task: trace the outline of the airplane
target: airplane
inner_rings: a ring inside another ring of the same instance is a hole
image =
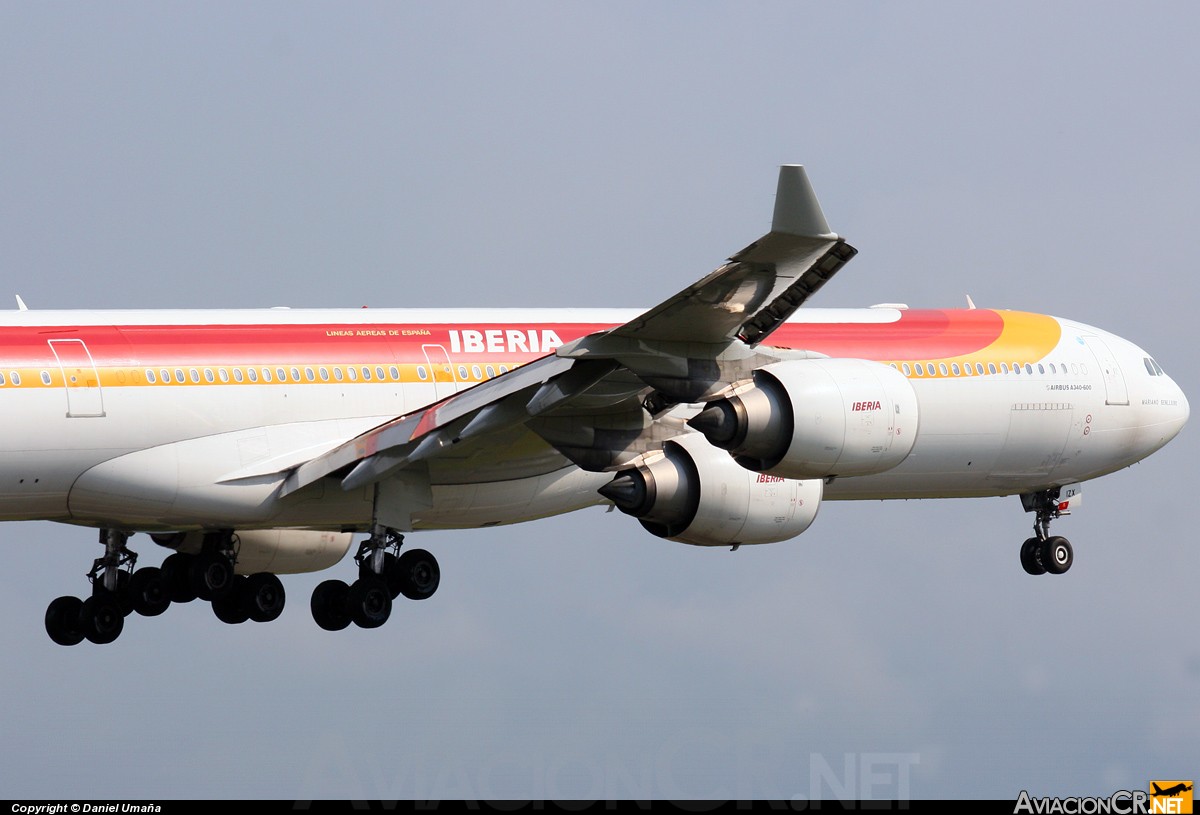
[[[1160,788],[1158,784],[1152,782],[1153,789],[1152,796],[1157,797],[1161,796],[1166,797],[1172,797],[1178,795],[1179,793],[1189,791],[1193,789],[1192,785],[1188,785],[1183,782],[1174,785],[1164,790]]]
[[[0,520],[47,520],[97,529],[103,552],[93,563],[87,597],[59,596],[45,611],[46,633],[60,645],[114,642],[131,612],[150,617],[199,597],[225,624],[274,620],[287,599],[278,575],[325,570],[345,559],[358,532],[352,580],[330,579],[317,585],[308,603],[316,625],[326,630],[381,627],[398,599],[428,600],[440,586],[439,562],[426,550],[402,547],[411,532],[512,524],[605,504],[633,517],[652,535],[685,544],[728,548],[790,540],[811,527],[823,501],[1019,495],[1035,531],[1018,549],[1028,574],[1064,574],[1074,562],[1073,546],[1049,526],[1079,504],[1082,483],[1139,462],[1176,436],[1189,418],[1188,399],[1148,352],[1101,328],[1042,314],[981,308],[916,310],[899,303],[852,309],[811,308],[807,301],[858,252],[831,230],[802,165],[780,168],[771,229],[711,273],[650,309],[301,309],[61,311],[21,308],[0,315],[0,401],[9,427],[0,444]],[[159,567],[138,565],[129,539],[139,533],[170,552]]]

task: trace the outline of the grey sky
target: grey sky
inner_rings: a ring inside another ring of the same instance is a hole
[[[1200,198],[1195,4],[914,4],[682,3],[34,4],[2,1],[0,5],[0,266],[7,289],[35,307],[416,306],[649,306],[697,279],[768,228],[778,164],[805,163],[831,226],[861,250],[814,304],[851,307],[879,302],[1030,309],[1085,321],[1139,342],[1197,402],[1195,203]],[[416,536],[442,562],[443,586],[432,601],[401,604],[383,630],[323,633],[307,614],[308,592],[329,574],[285,578],[289,607],[273,625],[224,626],[198,602],[130,623],[114,646],[55,647],[41,628],[45,605],[58,594],[81,594],[96,545],[94,531],[37,523],[5,525],[0,681],[0,790],[9,797],[758,797],[894,795],[903,776],[913,797],[1100,794],[1200,774],[1200,656],[1192,495],[1198,435],[1191,429],[1147,462],[1087,485],[1082,511],[1054,527],[1076,544],[1076,564],[1065,578],[1028,578],[1016,554],[1032,523],[1016,499],[828,504],[803,537],[768,547],[705,551],[657,540],[620,513],[589,512],[507,529]],[[149,540],[134,538],[146,564],[162,559]]]

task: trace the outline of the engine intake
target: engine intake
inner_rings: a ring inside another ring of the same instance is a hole
[[[877,362],[848,359],[816,359],[773,363],[754,372],[753,380],[737,388],[730,396],[711,402],[688,423],[717,447],[728,450],[740,465],[757,472],[798,479],[867,475],[883,472],[897,466],[912,450],[918,426],[918,403],[911,384],[899,371]]]
[[[805,531],[816,517],[823,491],[821,480],[800,481],[749,472],[736,464],[729,456],[709,445],[700,434],[687,434],[665,443],[662,456],[618,473],[614,479],[599,491],[625,513],[637,518],[651,534],[680,542],[704,546],[771,543],[789,539]]]

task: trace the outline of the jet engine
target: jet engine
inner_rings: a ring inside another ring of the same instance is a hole
[[[905,459],[914,445],[918,424],[918,402],[908,378],[892,367],[871,361],[850,359],[812,359],[775,363],[754,371],[753,380],[736,387],[730,395],[711,402],[688,423],[717,447],[728,450],[740,465],[756,472],[798,479],[869,475],[889,470]]]
[[[823,490],[821,480],[798,481],[750,472],[740,467],[724,453],[712,447],[698,434],[687,434],[666,442],[662,455],[622,471],[599,492],[624,512],[637,518],[648,531],[657,536],[693,545],[708,546],[771,543],[795,537],[810,527],[818,512]]]
[[[234,546],[237,556],[234,573],[247,575],[263,572],[289,574],[319,571],[333,566],[345,556],[351,544],[352,534],[298,529],[241,530],[235,533]],[[150,536],[156,543],[177,551],[192,554],[200,553],[205,533],[199,531],[169,533],[155,533]]]

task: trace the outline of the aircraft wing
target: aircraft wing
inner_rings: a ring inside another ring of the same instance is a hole
[[[557,452],[557,466],[565,466],[562,457],[587,470],[612,470],[661,445],[665,439],[685,431],[682,420],[670,418],[671,407],[703,400],[746,378],[754,368],[774,358],[756,347],[856,254],[856,250],[829,229],[802,166],[790,165],[781,168],[771,232],[737,253],[716,271],[624,325],[579,339],[538,360],[370,430],[290,470],[282,488],[285,496],[330,475],[338,475],[345,490],[365,486],[421,462],[482,460],[511,457],[518,446],[533,457]]]

